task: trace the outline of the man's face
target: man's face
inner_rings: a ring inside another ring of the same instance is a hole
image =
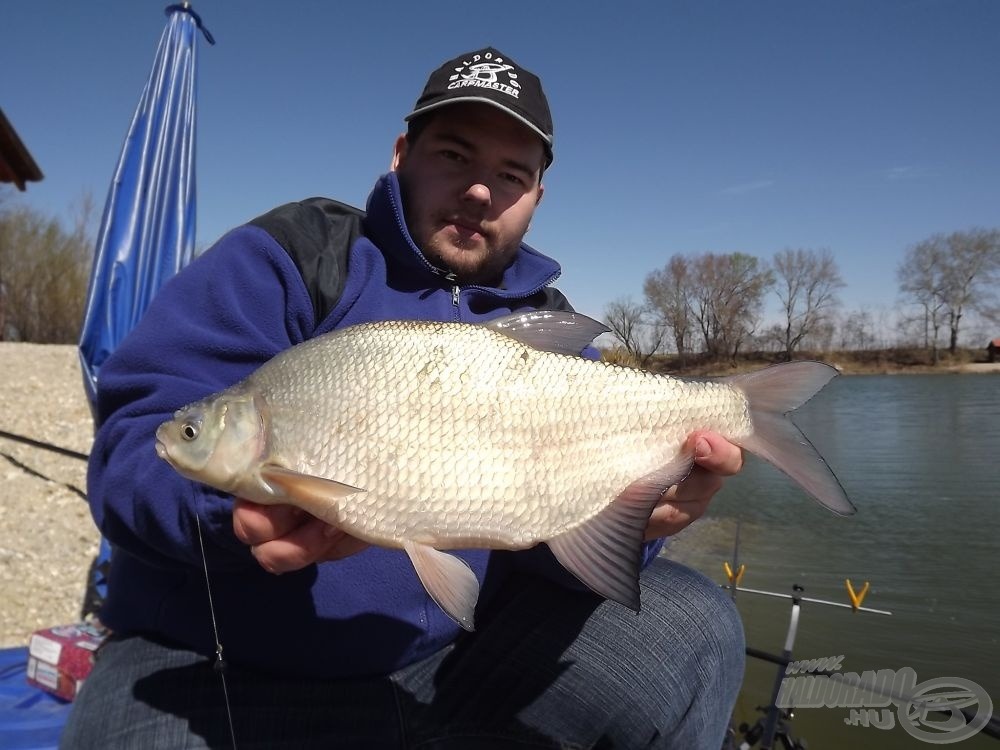
[[[544,149],[538,135],[500,110],[487,104],[455,103],[431,115],[432,119],[411,145],[402,135],[397,139],[393,167],[399,178],[407,224],[413,239],[430,262],[453,273],[461,283],[497,284],[517,251],[544,190],[539,182]]]

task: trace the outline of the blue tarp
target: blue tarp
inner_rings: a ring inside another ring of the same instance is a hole
[[[137,323],[162,285],[193,258],[195,238],[195,156],[197,33],[200,29],[209,43],[215,42],[189,4],[167,6],[168,22],[162,34],[150,73],[134,114],[107,197],[97,240],[79,346],[84,385],[92,410],[95,404],[96,385],[101,365]],[[110,555],[109,545],[102,539],[92,585],[101,598],[106,594],[105,572]]]
[[[70,704],[29,684],[26,679],[26,669],[28,658],[28,648],[0,649],[0,748],[7,750],[54,750],[58,745],[61,732],[69,713]]]
[[[167,6],[168,23],[162,35],[150,74],[131,123],[107,198],[97,242],[79,348],[85,388],[93,406],[100,366],[134,327],[163,283],[192,259],[195,239],[195,130],[197,32],[200,28],[210,43],[215,43],[196,13],[186,4]]]

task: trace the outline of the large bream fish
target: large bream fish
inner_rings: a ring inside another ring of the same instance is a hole
[[[282,352],[240,383],[182,409],[156,431],[157,452],[185,476],[258,503],[294,505],[368,543],[405,549],[430,596],[464,627],[471,630],[479,583],[466,563],[443,550],[467,548],[524,549],[545,541],[561,564],[597,593],[639,610],[638,568],[644,529],[661,494],[689,474],[693,458],[683,445],[692,430],[710,429],[779,467],[832,512],[847,515],[855,510],[825,462],[785,414],[801,405],[837,373],[832,367],[816,362],[795,362],[710,382],[690,381],[584,359],[578,355],[606,327],[575,313],[545,311],[507,316],[484,325],[437,322],[391,321],[363,324],[323,335]]]

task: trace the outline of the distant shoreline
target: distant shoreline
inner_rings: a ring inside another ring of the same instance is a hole
[[[864,351],[798,352],[792,359],[820,361],[833,366],[843,375],[906,375],[929,374],[987,374],[1000,373],[1000,362],[992,363],[983,361],[983,352],[979,350],[961,349],[953,356],[946,352],[940,353],[940,362],[932,364],[930,352],[922,349],[888,349]],[[657,373],[683,377],[719,377],[757,370],[780,362],[780,355],[773,353],[756,352],[739,356],[735,365],[727,361],[705,361],[701,355],[691,355],[683,366],[675,355],[655,355],[644,368]],[[606,361],[627,366],[635,366],[634,360],[622,348],[601,350]]]

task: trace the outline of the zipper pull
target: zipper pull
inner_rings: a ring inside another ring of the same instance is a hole
[[[460,289],[458,285],[453,285],[452,290],[452,302],[455,307],[459,307],[459,301]]]

